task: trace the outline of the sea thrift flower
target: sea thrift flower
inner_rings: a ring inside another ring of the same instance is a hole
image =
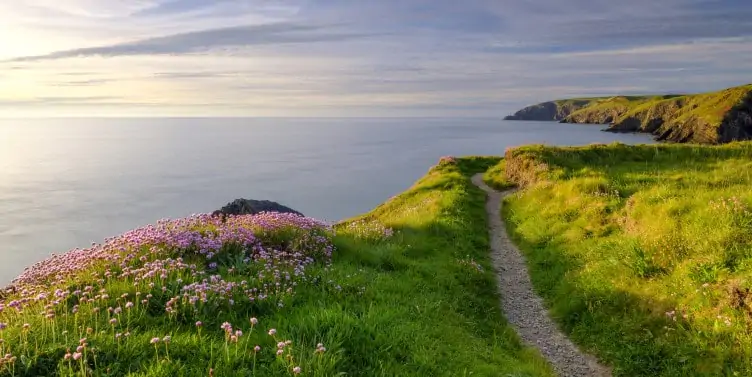
[[[200,327],[204,324],[200,321],[197,321],[195,324],[196,327]]]
[[[165,336],[162,341],[165,343],[170,343],[171,339],[171,336]]]
[[[75,353],[74,352],[72,356],[74,360],[78,360],[82,357],[82,353],[78,352]]]
[[[250,322],[253,326],[254,325],[258,324],[258,319],[254,317],[250,318]]]
[[[293,373],[296,374],[296,375],[301,373],[301,368],[297,366],[293,368]]]
[[[254,352],[256,352],[256,353],[260,351],[261,349],[262,348],[258,345],[257,344],[254,348]]]
[[[156,337],[155,337],[150,340],[151,345],[152,344],[155,344],[160,342],[160,338]]]
[[[269,330],[268,333],[270,336],[274,336],[277,332],[276,329],[273,328]]]
[[[226,332],[228,333],[232,332],[232,325],[228,322],[224,322],[221,326],[220,328]]]

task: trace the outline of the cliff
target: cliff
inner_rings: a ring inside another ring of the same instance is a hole
[[[657,140],[665,141],[716,144],[739,140],[752,139],[752,84],[714,92],[688,95],[641,96],[618,96],[606,98],[596,98],[552,101],[528,107],[504,119],[547,120],[558,120],[565,123],[611,124],[605,131],[614,132],[641,132],[654,134]],[[560,104],[570,104],[566,108]]]
[[[727,143],[731,141],[752,139],[752,85],[726,89],[718,92],[682,96],[666,99],[649,101],[629,109],[617,117],[606,131],[617,132],[644,132],[654,134],[657,140],[711,144]],[[579,114],[571,114],[571,120],[575,120]]]
[[[587,106],[597,99],[581,98],[583,99],[574,99],[553,101],[545,102],[527,107],[515,113],[504,118],[506,120],[524,120],[547,121],[559,121],[564,119],[574,112]]]

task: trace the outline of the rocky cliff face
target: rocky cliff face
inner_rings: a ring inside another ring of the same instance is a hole
[[[653,134],[657,140],[684,143],[718,144],[739,140],[752,140],[752,84],[709,93],[689,95],[641,96],[623,96],[550,101],[527,107],[504,119],[511,120],[557,120],[564,123],[610,124],[605,131],[614,132],[641,132]]]
[[[592,111],[581,111],[573,113],[561,121],[561,123],[572,123],[595,124],[609,124],[629,110],[629,108],[625,106],[617,106],[612,108]]]
[[[691,95],[655,101],[650,101],[620,115],[606,131],[617,132],[642,132],[654,134],[657,140],[684,143],[718,144],[738,140],[752,139],[752,86],[727,89],[723,91],[697,95]]]
[[[574,112],[586,106],[591,103],[591,100],[566,100],[564,101],[553,101],[545,102],[524,108],[513,115],[508,116],[503,119],[507,120],[523,120],[546,121],[561,121]]]
[[[727,113],[723,120],[720,128],[719,137],[721,142],[727,142],[735,140],[741,140],[752,139],[752,89],[741,103]]]

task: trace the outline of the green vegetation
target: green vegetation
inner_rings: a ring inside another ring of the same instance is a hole
[[[618,144],[563,148],[532,146],[509,150],[505,157],[507,179],[525,188],[507,200],[504,211],[510,233],[526,255],[536,289],[549,305],[552,315],[573,340],[613,366],[615,376],[752,376],[752,290],[752,143],[732,143],[722,146],[664,145],[626,146]]]
[[[577,98],[573,99],[559,100],[546,102],[526,107],[520,110],[513,115],[506,116],[504,120],[527,120],[550,121],[559,121],[564,119],[572,113],[578,110],[588,106],[595,101],[602,99],[600,98]]]
[[[505,119],[514,120],[559,120],[563,123],[611,124],[606,131],[619,132],[642,132],[654,134],[658,140],[710,144],[724,143],[734,141],[752,139],[752,84],[714,92],[688,95],[636,96],[626,96],[583,98],[546,102],[528,107]]]
[[[586,106],[572,113],[562,121],[569,123],[607,124],[612,122],[631,110],[645,104],[670,98],[674,98],[677,96],[615,96],[617,97],[599,98],[595,99]]]
[[[221,223],[218,218],[198,217],[153,225],[87,249],[52,258],[30,270],[3,297],[4,307],[0,315],[1,348],[0,375],[31,376],[290,376],[335,376],[341,373],[354,376],[553,376],[550,367],[536,352],[522,346],[500,312],[494,274],[488,254],[489,245],[484,217],[484,193],[470,184],[469,177],[498,163],[499,158],[444,159],[410,189],[365,215],[336,225],[336,234],[321,224],[291,215],[240,216]]]
[[[680,142],[692,142],[714,144],[752,137],[752,121],[748,118],[740,121],[731,116],[735,110],[740,110],[748,114],[752,108],[745,100],[752,98],[752,85],[747,85],[710,93],[682,96],[665,99],[656,98],[640,104],[636,104],[615,118],[614,122],[610,129],[614,131],[641,132],[648,132],[657,135],[659,140],[666,140]],[[573,119],[579,114],[572,114]]]
[[[501,159],[499,162],[490,168],[484,173],[483,178],[484,182],[489,186],[497,190],[502,191],[512,188],[516,185],[515,184],[507,180],[505,175],[506,167],[505,159]]]

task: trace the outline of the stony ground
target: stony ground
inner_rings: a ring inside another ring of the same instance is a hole
[[[502,199],[512,191],[500,192],[487,186],[483,181],[483,177],[479,174],[473,177],[473,183],[485,191],[488,196],[486,206],[493,264],[498,273],[497,280],[501,297],[502,310],[509,321],[516,329],[523,341],[539,350],[561,376],[570,377],[582,377],[586,376],[605,377],[612,375],[608,368],[598,363],[595,358],[580,351],[558,328],[549,316],[542,300],[534,291],[527,269],[524,257],[508,237],[500,212]]]

